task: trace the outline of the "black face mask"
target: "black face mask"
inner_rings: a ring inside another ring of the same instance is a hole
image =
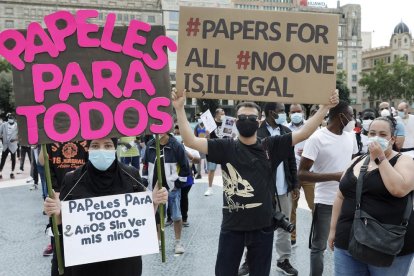
[[[240,135],[247,138],[253,136],[257,130],[260,122],[248,120],[240,120],[240,119],[236,121],[236,126],[238,131]]]

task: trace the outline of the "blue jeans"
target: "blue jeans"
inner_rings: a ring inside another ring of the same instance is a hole
[[[340,249],[335,247],[334,252],[335,276],[384,276],[393,275],[404,276],[408,275],[409,269],[414,256],[414,253],[404,256],[396,257],[393,263],[390,267],[378,267],[366,264],[354,259],[347,250]]]
[[[179,221],[182,219],[180,203],[181,199],[181,189],[172,189],[174,190],[170,190],[168,194],[168,207],[171,213],[171,217],[173,221]]]
[[[312,224],[313,222],[311,241],[310,264],[310,276],[322,276],[324,267],[324,253],[326,249],[330,229],[330,225],[332,210],[332,205],[328,205],[316,203],[314,207],[313,219]]]
[[[37,166],[37,171],[40,176],[41,183],[42,187],[42,194],[44,200],[48,195],[47,187],[46,183],[45,174],[44,166],[38,165]]]
[[[247,259],[249,268],[249,276],[264,276],[269,275],[271,266],[273,241],[274,233],[273,229],[270,227],[265,229],[250,231],[229,231],[221,230],[219,240],[218,252],[216,261],[215,272],[216,276],[237,276],[240,263],[243,253],[245,245],[250,255]]]
[[[138,169],[140,168],[140,156],[135,156],[131,157],[121,157],[121,161],[123,164],[130,165]]]

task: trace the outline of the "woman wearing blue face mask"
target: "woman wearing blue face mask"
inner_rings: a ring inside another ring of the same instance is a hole
[[[362,182],[362,192],[360,209],[382,223],[396,225],[401,225],[406,207],[412,208],[412,202],[411,193],[414,189],[414,162],[410,157],[402,155],[392,149],[396,139],[395,132],[395,121],[389,117],[378,117],[371,122],[368,129],[368,154],[355,158],[347,169],[341,179],[337,196],[334,203],[331,221],[331,227],[328,242],[330,248],[334,251],[335,275],[407,275],[414,255],[414,212],[409,216],[407,230],[405,235],[404,246],[390,266],[386,267],[379,267],[354,258],[348,250],[356,205],[356,191],[357,181],[361,168],[365,161],[369,157],[368,168]],[[370,259],[372,263],[379,261]]]
[[[139,172],[136,168],[129,166],[123,164],[116,159],[116,149],[117,139],[104,138],[97,140],[92,140],[89,144],[89,159],[87,163],[74,171],[66,174],[61,189],[60,195],[55,193],[55,199],[46,198],[44,205],[44,210],[47,215],[57,215],[59,225],[61,221],[61,205],[60,201],[72,200],[95,197],[138,192],[146,191],[146,187],[142,184]],[[132,276],[141,275],[142,269],[142,265],[141,256],[107,261],[87,264],[70,267],[65,268],[65,276],[101,275]],[[160,203],[166,203],[169,194],[165,188],[159,189],[155,187],[152,196],[155,210]],[[57,259],[55,254],[52,261],[52,269],[57,266]]]

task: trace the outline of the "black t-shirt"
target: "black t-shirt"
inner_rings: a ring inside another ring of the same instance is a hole
[[[164,160],[164,154],[163,150],[165,146],[166,145],[160,145],[160,152],[161,170],[161,174],[163,187],[165,187],[168,191],[169,189],[167,182],[165,173]],[[157,164],[156,162],[154,165],[154,169],[152,185],[153,187],[151,188],[154,188],[156,184],[158,179]]]
[[[217,135],[218,132],[220,136],[223,136],[220,134],[222,134],[221,132],[222,122],[219,122],[215,121],[215,122],[217,126],[216,130],[214,130],[214,131],[210,133],[210,139],[214,139],[221,138],[223,137],[219,137]]]
[[[383,182],[378,169],[367,172],[363,179],[363,183],[361,201],[361,209],[365,211],[373,217],[382,223],[400,225],[407,204],[408,196],[401,198],[395,197],[390,194],[386,188]],[[344,197],[340,214],[336,227],[335,246],[344,250],[348,250],[350,235],[356,204],[356,191],[357,179],[353,173],[354,163],[346,172],[344,176],[340,181],[339,188]],[[414,252],[414,213],[411,214],[403,248],[399,255],[405,255]],[[395,157],[390,160],[390,164],[394,166],[398,159]]]
[[[259,141],[253,145],[245,145],[238,141],[230,139],[212,139],[208,140],[208,153],[207,160],[214,163],[221,164],[223,177],[223,214],[222,229],[236,231],[250,231],[260,229],[271,226],[273,206],[272,203],[275,192],[276,186],[274,174],[274,170],[283,160],[287,158],[291,149],[292,141],[291,133],[285,135],[270,137],[266,139],[265,145]],[[272,168],[263,148],[267,149],[273,165]]]
[[[66,173],[72,171],[86,163],[88,158],[87,149],[87,144],[86,140],[81,142],[76,142],[56,143],[47,145],[47,150],[49,157],[49,162],[52,180],[53,187],[56,191],[60,191],[62,181]]]

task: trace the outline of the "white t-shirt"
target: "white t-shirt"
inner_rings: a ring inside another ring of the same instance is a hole
[[[368,136],[361,133],[360,138],[361,136],[361,141],[362,145],[361,154],[364,154],[368,152]]]
[[[343,172],[347,167],[352,159],[352,154],[356,154],[358,150],[357,142],[354,133],[343,131],[342,135],[337,135],[331,132],[326,128],[323,128],[316,131],[306,142],[302,155],[304,157],[314,161],[312,171],[316,173],[330,173]],[[319,203],[329,205],[333,205],[334,200],[338,189],[339,182],[335,181],[329,181],[325,182],[317,182],[315,185],[315,196],[314,203]]]
[[[404,119],[400,118],[400,120],[403,124],[405,129],[405,138],[403,146],[402,149],[414,148],[414,115],[408,114],[408,118]],[[414,157],[414,151],[409,151],[411,152],[403,152],[403,154],[406,154],[412,157]]]

